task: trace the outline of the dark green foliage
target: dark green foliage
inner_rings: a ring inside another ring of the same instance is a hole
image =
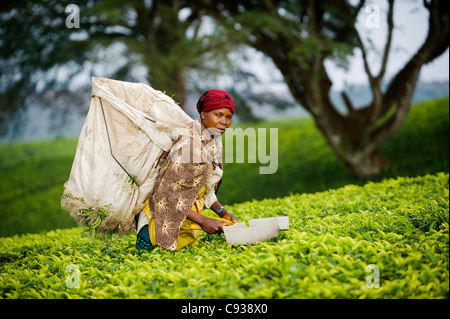
[[[5,236],[26,232],[48,231],[55,228],[76,226],[75,221],[59,206],[64,183],[68,179],[73,159],[77,141],[72,139],[27,143],[20,143],[0,145],[0,214],[1,218],[0,229],[0,235]]]

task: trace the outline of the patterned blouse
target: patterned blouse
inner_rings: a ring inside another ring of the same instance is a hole
[[[167,250],[175,250],[181,225],[187,217],[202,187],[205,187],[205,205],[208,209],[216,200],[216,193],[222,177],[222,142],[220,136],[215,136],[202,125],[200,121],[194,121],[185,128],[173,145],[169,154],[161,165],[160,171],[156,180],[154,189],[149,195],[150,210],[155,220],[155,233],[156,243]]]

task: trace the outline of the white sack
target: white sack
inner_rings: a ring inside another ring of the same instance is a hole
[[[182,129],[193,121],[170,97],[144,84],[126,82],[94,77],[92,81],[92,97],[90,107],[81,131],[69,179],[65,184],[61,204],[64,209],[68,210],[80,226],[85,226],[97,232],[126,234],[134,230],[134,216],[139,213],[146,198],[153,188],[159,169],[159,160],[171,147],[177,136],[177,129]]]

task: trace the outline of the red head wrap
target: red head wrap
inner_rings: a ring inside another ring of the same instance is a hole
[[[228,92],[218,89],[213,89],[203,93],[200,98],[197,104],[197,109],[200,114],[203,110],[207,112],[213,110],[222,108],[226,108],[230,109],[233,114],[235,110],[234,102],[231,96]]]

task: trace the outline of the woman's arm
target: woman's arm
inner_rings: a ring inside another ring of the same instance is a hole
[[[191,209],[187,217],[190,220],[200,225],[204,231],[208,233],[208,234],[221,233],[223,232],[223,226],[225,226],[229,224],[224,221],[220,221],[215,219],[208,218],[192,210]]]
[[[222,218],[227,219],[235,223],[238,223],[238,220],[231,214],[217,201],[210,206],[210,209],[214,211],[218,216]],[[220,212],[218,212],[219,208],[221,208]]]

